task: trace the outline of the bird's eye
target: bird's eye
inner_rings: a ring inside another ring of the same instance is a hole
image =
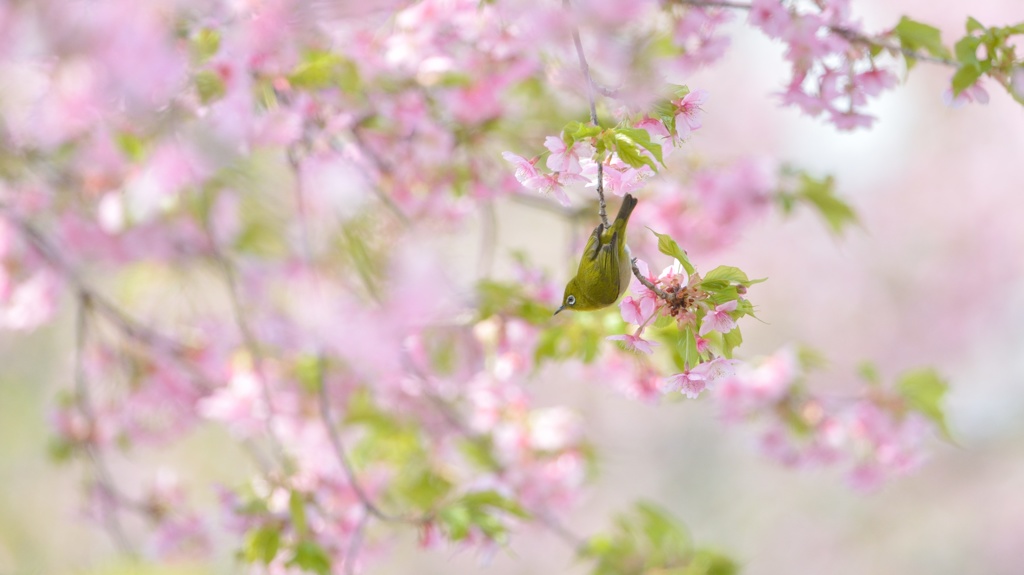
[[[566,303],[571,306],[572,306],[576,303],[576,299],[574,295],[569,295],[566,300]]]

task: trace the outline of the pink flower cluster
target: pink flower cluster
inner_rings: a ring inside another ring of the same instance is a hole
[[[569,198],[565,191],[567,185],[583,183],[587,187],[596,188],[598,169],[591,138],[575,141],[570,146],[565,143],[566,136],[564,132],[560,137],[548,136],[544,142],[549,154],[545,164],[550,172],[543,172],[536,167],[540,156],[530,160],[508,151],[503,152],[503,157],[515,166],[515,177],[520,184],[528,189],[552,196],[564,206],[570,205]],[[663,160],[688,137],[702,126],[703,105],[708,99],[707,91],[696,90],[668,101],[672,111],[671,120],[655,118],[645,114],[625,125],[645,130],[652,142],[661,146]],[[622,160],[618,153],[611,152],[601,162],[603,189],[620,197],[643,188],[657,173],[648,164],[634,166]],[[651,152],[641,146],[636,151],[654,164],[657,160]]]
[[[593,163],[590,159],[592,152],[591,146],[585,142],[576,142],[567,147],[562,137],[548,136],[544,142],[549,154],[546,161],[547,168],[551,172],[543,173],[535,167],[540,157],[529,160],[508,151],[502,153],[504,158],[515,166],[515,177],[522,186],[545,195],[550,195],[563,206],[570,206],[570,200],[564,189],[568,185],[586,183],[591,180],[584,175],[584,165]]]
[[[775,165],[768,160],[745,158],[723,166],[708,166],[699,168],[684,182],[674,179],[660,179],[652,183],[649,193],[637,207],[636,215],[652,228],[668,234],[697,254],[710,253],[728,246],[741,237],[743,230],[767,212],[773,204],[773,196],[778,184]],[[650,237],[646,235],[634,236],[630,240],[642,248]]]
[[[736,311],[738,302],[734,299],[714,306],[703,300],[707,296],[700,288],[700,278],[698,274],[688,275],[678,263],[665,269],[657,278],[652,276],[645,261],[637,260],[637,266],[641,273],[651,284],[665,292],[673,300],[666,300],[634,277],[630,290],[631,294],[622,299],[619,306],[622,317],[627,323],[638,326],[633,334],[612,335],[606,339],[613,341],[620,341],[625,349],[651,355],[659,342],[643,339],[643,333],[653,321],[662,316],[672,317],[680,330],[688,328],[697,331],[696,350],[698,354],[708,354],[709,341],[703,337],[711,332],[728,333],[737,326],[731,313]],[[679,392],[690,398],[697,398],[703,390],[713,388],[717,382],[732,375],[736,360],[713,356],[705,361],[696,361],[682,372],[669,376],[659,387],[660,393]],[[705,312],[700,327],[696,328],[698,307]]]
[[[15,330],[31,330],[49,321],[55,312],[58,298],[63,282],[59,274],[45,264],[24,240],[12,222],[0,216],[0,329]],[[8,199],[0,196],[0,202]]]
[[[675,20],[672,32],[673,43],[682,50],[682,55],[672,64],[687,76],[700,67],[712,64],[721,58],[729,47],[730,41],[728,37],[716,34],[719,27],[731,20],[732,16],[727,10],[720,8],[688,7],[684,6],[674,14]]]
[[[760,448],[769,456],[785,465],[799,467],[827,466],[841,468],[852,486],[858,489],[873,489],[886,480],[913,470],[923,462],[925,442],[936,430],[935,426],[919,413],[906,410],[899,398],[874,388],[865,389],[862,397],[845,400],[830,400],[812,393],[803,383],[805,373],[795,352],[789,348],[784,348],[758,362],[738,365],[734,375],[721,379],[713,396],[724,420],[736,423],[745,422],[758,428]]]
[[[803,2],[799,0],[753,0],[748,21],[770,37],[787,44],[786,58],[792,66],[792,76],[786,89],[781,95],[783,104],[795,106],[811,116],[823,115],[841,131],[870,127],[874,118],[863,111],[869,99],[896,85],[897,77],[892,71],[879,67],[866,46],[855,44],[849,39],[854,35],[862,35],[862,27],[850,14],[849,0],[830,0],[819,2]]]

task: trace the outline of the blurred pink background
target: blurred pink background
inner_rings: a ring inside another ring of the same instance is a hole
[[[805,342],[824,352],[832,364],[811,381],[824,387],[849,381],[859,361],[874,359],[886,380],[915,365],[934,364],[952,383],[946,407],[956,446],[935,439],[932,459],[919,471],[868,495],[852,492],[836,473],[788,471],[757,453],[752,437],[720,423],[707,400],[652,407],[632,402],[593,382],[564,380],[555,369],[544,372],[531,389],[545,404],[564,403],[582,410],[599,456],[599,477],[568,524],[583,536],[607,528],[611,515],[638,499],[656,500],[689,526],[696,542],[717,547],[735,557],[749,575],[787,574],[1020,573],[1024,547],[1024,301],[1024,109],[990,83],[991,103],[950,109],[940,99],[952,71],[921,63],[901,88],[884,94],[870,111],[879,118],[873,130],[846,134],[777,104],[773,96],[787,76],[780,48],[735,19],[732,48],[721,65],[680,80],[711,92],[703,125],[683,152],[712,162],[766,154],[821,175],[834,173],[840,193],[857,208],[862,225],[836,240],[817,216],[804,209],[789,219],[774,214],[750,229],[737,245],[725,252],[695,258],[701,268],[730,263],[769,281],[751,289],[763,323],[747,323],[742,357],[769,353],[788,342]],[[0,336],[0,574],[137,572],[112,558],[113,546],[98,527],[81,521],[76,470],[48,462],[46,413],[57,389],[68,385],[70,329],[66,321],[27,337]],[[493,573],[497,574],[584,573],[587,565],[574,561],[570,549],[546,532],[516,534],[510,547],[487,559],[469,552],[420,552],[409,532],[367,572],[383,574]],[[986,24],[1003,25],[1024,19],[1020,0],[961,2],[920,1],[855,1],[854,9],[874,31],[893,25],[903,13],[941,27],[947,43],[960,35],[968,13]],[[507,205],[499,239],[501,250],[522,249],[562,278],[565,254],[549,246],[567,243],[569,229],[519,206]],[[224,436],[198,436],[161,457],[190,465],[198,473],[232,482],[241,472]],[[238,572],[226,543],[220,560],[212,565],[167,567],[166,572]],[[453,257],[475,266],[475,255],[457,249]],[[547,237],[533,232],[539,225],[553,231]],[[531,226],[514,225],[529,216]]]

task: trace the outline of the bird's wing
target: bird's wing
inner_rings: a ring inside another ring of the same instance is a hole
[[[617,233],[612,235],[611,241],[604,243],[600,240],[603,226],[599,225],[589,240],[577,275],[580,285],[584,286],[585,292],[584,297],[593,302],[602,306],[610,305],[616,301],[620,294],[620,285],[619,254],[615,247],[617,239]]]
[[[585,247],[583,256],[581,260],[580,269],[584,268],[584,262],[589,261],[593,261],[598,255],[602,246],[601,237],[604,231],[604,227],[603,224],[599,224],[594,230],[589,239]]]

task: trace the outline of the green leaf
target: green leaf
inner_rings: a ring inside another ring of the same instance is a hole
[[[599,135],[604,130],[600,126],[596,126],[591,124],[582,124],[578,122],[573,122],[569,123],[577,125],[570,133],[568,125],[566,129],[566,134],[572,138],[572,142],[575,142],[592,138]]]
[[[922,49],[935,57],[949,57],[949,51],[942,43],[940,30],[932,26],[916,21],[904,16],[895,27],[894,31],[903,48],[916,51]]]
[[[200,101],[204,104],[208,104],[221,98],[226,92],[226,88],[221,78],[216,72],[209,70],[203,70],[196,73],[193,78]]]
[[[956,42],[954,49],[956,58],[962,65],[975,65],[979,63],[977,56],[977,48],[981,43],[981,39],[973,36],[967,36]]]
[[[702,279],[702,286],[707,286],[709,281],[714,282],[720,281],[725,282],[725,285],[730,285],[734,283],[748,287],[755,284],[764,282],[768,278],[761,278],[752,280],[747,277],[746,273],[736,267],[723,265],[715,268],[706,273]],[[710,286],[717,287],[719,284],[713,282]]]
[[[710,280],[715,280],[720,279],[730,283],[734,282],[742,284],[748,281],[747,275],[741,269],[731,266],[727,266],[721,265],[707,272],[703,277],[704,283]]]
[[[896,386],[899,393],[906,401],[909,407],[925,416],[937,425],[943,437],[952,442],[952,439],[941,404],[948,390],[948,384],[934,369],[925,368],[907,372],[900,377]]]
[[[662,153],[662,145],[651,141],[650,134],[643,128],[621,127],[616,130],[626,135],[638,144],[648,150],[660,164],[664,165]]]
[[[816,348],[805,345],[800,345],[797,350],[797,360],[801,368],[805,372],[825,368],[828,364],[828,360],[824,354]]]
[[[695,269],[688,259],[686,252],[682,250],[671,236],[659,233],[648,227],[648,229],[658,237],[658,248],[661,253],[668,255],[676,259],[682,266],[687,273],[692,275]]]
[[[985,27],[976,19],[969,16],[967,19],[965,27],[968,33],[972,33],[978,31],[984,31]]]
[[[616,152],[621,160],[635,169],[645,165],[651,166],[652,170],[657,171],[657,167],[651,158],[640,153],[638,143],[628,136],[617,131],[614,135],[614,141]]]
[[[650,503],[638,502],[628,513],[617,515],[612,533],[594,535],[579,550],[579,557],[596,562],[591,573],[597,575],[730,575],[728,558],[711,550],[694,549],[691,539],[684,526],[658,507]]]
[[[76,446],[69,441],[59,438],[54,437],[49,440],[47,446],[47,452],[52,461],[58,463],[62,463],[67,462],[76,451]]]
[[[293,371],[296,379],[302,388],[308,392],[313,393],[318,392],[322,381],[321,364],[321,359],[313,355],[303,355],[298,358],[293,365]]]
[[[137,135],[130,132],[118,132],[115,137],[118,147],[127,158],[133,162],[137,162],[143,159],[145,152],[145,142]]]
[[[647,502],[638,502],[635,511],[643,532],[652,548],[660,551],[663,559],[668,559],[673,554],[684,554],[689,550],[690,539],[686,531],[673,520],[669,515],[652,504]]]
[[[191,42],[191,48],[192,56],[197,64],[202,64],[214,55],[219,51],[221,37],[219,32],[215,30],[207,28],[202,28],[196,32]]]
[[[741,332],[739,327],[735,327],[734,329],[722,336],[722,352],[725,357],[731,359],[733,355],[733,350],[741,345],[743,340]]]
[[[331,568],[331,561],[329,556],[324,549],[314,542],[309,540],[302,540],[296,545],[293,557],[287,562],[287,566],[292,567],[297,567],[305,571],[316,573],[320,575],[329,575]]]
[[[356,92],[360,87],[360,81],[358,69],[353,62],[337,54],[329,52],[312,51],[306,55],[304,61],[295,68],[287,77],[290,84],[297,89],[316,90],[331,87],[337,87],[347,92]],[[450,83],[458,79],[445,78]]]
[[[301,494],[297,491],[293,490],[290,494],[289,501],[289,510],[295,532],[300,537],[304,537],[308,530],[305,509],[305,503]]]
[[[857,370],[858,375],[865,381],[873,385],[880,385],[881,381],[881,378],[876,365],[869,361],[863,361],[858,365]]]
[[[459,505],[452,505],[441,509],[438,513],[437,517],[439,523],[450,539],[454,541],[459,541],[466,538],[472,525],[472,516],[469,510],[465,506]]]
[[[479,436],[477,437],[467,437],[459,445],[459,450],[468,461],[481,469],[488,471],[495,471],[500,470],[501,466],[493,452],[492,440],[486,436]]]
[[[276,556],[280,547],[281,540],[281,536],[279,528],[275,526],[265,525],[248,531],[246,535],[243,550],[244,559],[248,562],[253,563],[258,561],[267,566]]]
[[[402,498],[423,511],[431,509],[451,491],[452,485],[448,480],[430,469],[421,469],[418,473],[413,473],[407,468],[404,473],[394,482],[394,489]]]
[[[966,65],[959,67],[952,79],[952,88],[955,97],[967,88],[975,84],[982,74],[980,66],[976,65]]]
[[[842,233],[847,225],[857,222],[857,215],[851,206],[834,194],[834,180],[833,176],[827,176],[823,179],[816,179],[805,173],[800,173],[800,188],[797,193],[798,197],[815,207],[826,221],[832,232],[838,235]]]
[[[481,508],[488,507],[501,510],[520,518],[526,519],[531,515],[518,503],[510,499],[503,496],[496,491],[492,490],[473,492],[464,496],[459,500],[465,505],[475,508]]]
[[[735,286],[726,286],[726,287],[713,291],[709,291],[708,302],[716,306],[725,303],[729,301],[738,300],[740,296],[738,288]]]
[[[695,335],[692,328],[688,326],[684,331],[677,343],[678,348],[686,369],[692,369],[700,363],[700,356],[697,349],[697,345]]]
[[[690,565],[684,573],[684,575],[737,575],[739,572],[739,565],[730,558],[720,553],[714,551],[703,549],[696,551]]]
[[[477,528],[490,538],[500,541],[504,538],[506,527],[501,514],[506,514],[528,519],[529,514],[516,502],[501,495],[495,491],[489,490],[467,494],[439,510],[437,517],[442,528],[452,540],[457,541],[466,538],[473,527]]]

